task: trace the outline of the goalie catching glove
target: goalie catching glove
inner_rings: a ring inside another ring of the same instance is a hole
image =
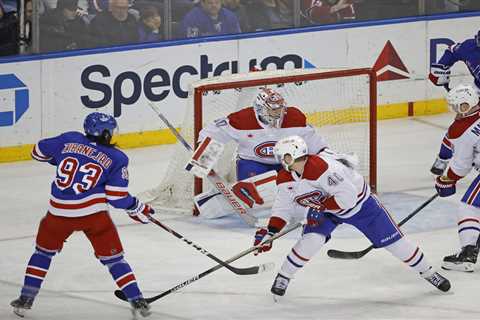
[[[135,197],[134,198],[134,204],[129,208],[125,210],[129,217],[136,221],[144,224],[148,224],[150,222],[149,217],[150,215],[155,213],[155,212],[152,207],[151,207],[147,204],[145,204],[140,201]]]
[[[218,161],[222,154],[224,149],[224,144],[221,143],[215,140],[210,137],[206,137],[200,144],[187,164],[185,169],[190,172],[194,175],[202,178],[207,177],[215,165]]]

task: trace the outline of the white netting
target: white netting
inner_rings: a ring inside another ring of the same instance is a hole
[[[309,124],[313,125],[326,140],[331,148],[340,152],[354,152],[360,157],[360,172],[369,179],[370,173],[370,103],[369,78],[367,74],[300,81],[295,77],[307,74],[324,74],[325,70],[297,70],[266,71],[217,77],[200,81],[193,84],[189,93],[188,105],[185,117],[181,127],[181,134],[193,147],[194,143],[194,100],[193,95],[194,89],[213,84],[226,84],[241,81],[255,81],[261,79],[278,79],[277,84],[268,85],[281,93],[289,106],[296,106],[306,114]],[[159,186],[140,195],[143,200],[148,201],[155,207],[179,208],[191,213],[193,190],[193,177],[183,169],[190,157],[190,154],[181,144],[177,143],[166,174]],[[205,92],[202,97],[203,125],[230,113],[251,105],[260,85],[256,82],[255,86],[238,89],[233,87],[225,89]],[[235,145],[231,144],[225,148],[225,152],[216,170],[220,174],[227,177],[227,181],[234,181],[235,177]],[[204,190],[206,186],[204,181]]]

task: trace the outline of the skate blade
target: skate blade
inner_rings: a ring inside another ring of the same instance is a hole
[[[474,272],[474,264],[472,263],[466,263],[456,264],[447,262],[443,262],[443,265],[440,267],[445,270],[464,272],[468,272],[469,273]]]
[[[149,310],[142,311],[132,310],[131,310],[132,316],[132,320],[138,320],[142,317],[144,317],[144,318],[149,316],[153,313]]]
[[[272,294],[273,301],[276,303],[278,303],[282,301],[283,300],[283,296],[279,296],[279,295]]]
[[[26,309],[20,308],[14,308],[13,310],[14,314],[15,314],[20,317],[23,318],[25,317]]]

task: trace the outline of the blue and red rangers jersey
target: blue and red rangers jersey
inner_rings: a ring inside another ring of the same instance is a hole
[[[456,62],[461,61],[465,63],[475,80],[475,85],[480,89],[480,50],[475,39],[468,39],[461,43],[457,43],[449,47],[444,53],[438,62],[440,64],[444,66],[449,67],[453,66]]]
[[[118,208],[130,208],[134,203],[134,198],[127,192],[128,182],[128,157],[121,151],[113,147],[104,146],[91,141],[86,136],[79,132],[67,132],[58,136],[40,140],[34,147],[32,151],[32,157],[38,161],[47,162],[57,167],[56,176],[51,186],[51,195],[49,207],[49,212],[54,215],[69,217],[77,217],[89,215],[101,211],[108,211],[108,204]]]

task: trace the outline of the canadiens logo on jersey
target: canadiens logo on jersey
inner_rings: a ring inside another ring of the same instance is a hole
[[[322,211],[324,210],[324,206],[322,204],[323,200],[327,197],[326,196],[322,191],[316,190],[305,194],[300,195],[296,197],[295,197],[294,201],[300,205],[305,207],[309,207],[314,209],[315,210]]]
[[[254,152],[258,157],[265,158],[273,158],[274,156],[273,150],[276,143],[276,141],[266,141],[268,142],[264,142],[258,145],[254,148]]]

